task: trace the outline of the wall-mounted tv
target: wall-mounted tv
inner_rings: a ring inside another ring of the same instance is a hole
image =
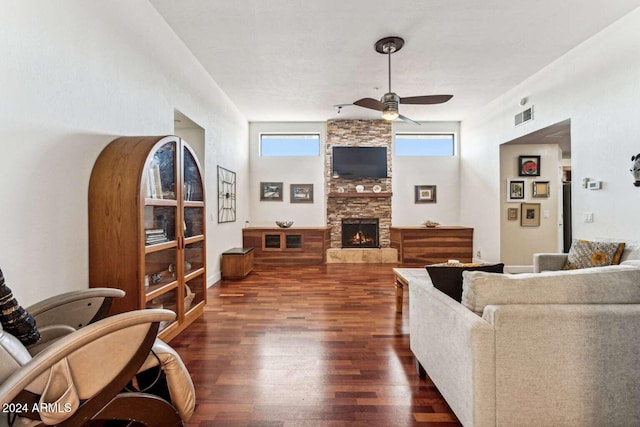
[[[380,178],[387,178],[387,147],[346,147],[334,146],[332,154],[333,161],[332,168],[333,176],[346,179],[369,178],[379,179]]]

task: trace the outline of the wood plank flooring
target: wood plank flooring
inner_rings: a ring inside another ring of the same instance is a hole
[[[418,378],[409,346],[408,308],[406,291],[403,314],[396,316],[392,264],[328,264],[313,266],[259,266],[242,281],[225,280],[210,289],[204,315],[170,343],[183,359],[193,378],[197,397],[196,411],[187,427],[233,426],[280,427],[303,426],[411,426],[416,425],[459,426],[457,419],[432,383]]]

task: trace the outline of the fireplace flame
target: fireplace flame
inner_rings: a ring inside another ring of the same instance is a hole
[[[362,231],[358,231],[351,239],[351,244],[356,245],[370,244],[374,243],[374,238],[370,237],[367,237]]]

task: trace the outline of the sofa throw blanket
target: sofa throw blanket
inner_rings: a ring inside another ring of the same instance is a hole
[[[35,319],[19,304],[13,296],[10,288],[6,286],[4,276],[0,269],[0,321],[3,329],[20,340],[25,345],[30,345],[36,343],[40,338],[40,334],[36,327]]]

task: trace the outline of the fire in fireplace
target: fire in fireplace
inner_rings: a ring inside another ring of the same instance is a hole
[[[379,248],[379,218],[348,218],[346,219],[342,219],[342,248]]]

